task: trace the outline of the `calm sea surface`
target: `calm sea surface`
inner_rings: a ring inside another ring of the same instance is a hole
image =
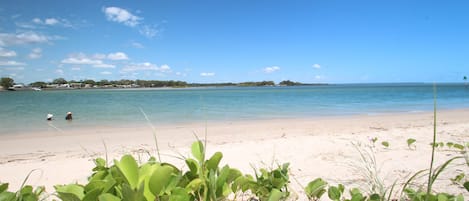
[[[338,85],[316,86],[286,87],[233,87],[211,88],[169,89],[112,89],[49,91],[32,91],[0,92],[0,134],[10,134],[35,131],[48,131],[51,127],[46,120],[46,113],[54,113],[53,125],[59,128],[66,129],[101,126],[109,126],[122,127],[147,123],[140,109],[146,113],[154,125],[195,122],[283,118],[295,118],[365,114],[373,115],[382,113],[431,111],[433,107],[433,84],[363,84],[359,85]],[[469,88],[462,84],[437,84],[437,91],[438,109],[448,109],[469,108]],[[65,114],[69,111],[73,112],[74,119],[71,123],[64,120]]]

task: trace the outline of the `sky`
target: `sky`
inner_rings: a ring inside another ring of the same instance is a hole
[[[154,80],[180,80],[193,83],[235,82],[271,80],[277,82],[289,80],[307,83],[372,83],[395,82],[462,82],[465,75],[469,75],[469,1],[397,0],[390,1],[322,0],[213,0],[209,1],[177,0],[100,1],[96,0],[65,1],[61,0],[0,0],[0,77],[11,77],[18,83],[29,83],[37,81],[49,82],[60,77],[70,80],[103,80],[137,79]]]

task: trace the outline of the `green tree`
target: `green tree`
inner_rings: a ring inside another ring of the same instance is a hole
[[[2,77],[0,81],[0,85],[5,89],[9,89],[8,88],[13,86],[14,84],[14,80],[12,78],[6,77]]]
[[[54,79],[53,82],[55,84],[67,84],[67,81],[63,78],[56,78],[58,79]]]
[[[278,84],[280,85],[289,86],[293,86],[300,85],[302,84],[298,82],[294,82],[289,80],[285,80],[283,81],[282,81]]]
[[[92,85],[92,86],[96,84],[97,83],[93,80],[89,79],[88,80],[84,80],[83,82],[84,84],[88,84]]]
[[[47,84],[47,83],[40,81],[39,81],[29,84],[33,87],[46,88]]]

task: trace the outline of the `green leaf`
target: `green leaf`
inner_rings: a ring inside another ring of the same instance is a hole
[[[106,167],[106,161],[102,158],[96,158],[95,161],[96,166],[99,167]]]
[[[385,141],[384,140],[381,144],[385,147],[388,148],[389,146],[389,142]]]
[[[70,185],[56,186],[55,187],[55,188],[60,198],[64,201],[80,201],[83,199],[84,195],[84,187],[80,185],[76,184],[68,184]]]
[[[4,183],[0,185],[0,193],[1,193],[7,190],[9,185],[8,183]]]
[[[204,160],[204,146],[201,140],[198,141],[194,142],[191,147],[192,154],[201,164]]]
[[[305,192],[308,198],[311,198],[318,199],[326,192],[325,188],[327,184],[327,182],[326,182],[320,178],[318,178],[314,180],[308,183],[308,184],[305,188]]]
[[[12,192],[5,191],[1,193],[0,194],[0,201],[17,201],[15,200],[16,198],[16,194]]]
[[[138,188],[134,189],[131,188],[128,184],[124,183],[122,185],[122,201],[146,201],[143,191],[143,182]]]
[[[188,201],[190,200],[190,196],[188,192],[183,188],[179,187],[173,189],[169,198],[169,201]]]
[[[101,194],[102,193],[102,189],[93,189],[93,190],[86,193],[82,200],[83,201],[96,201]]]
[[[444,194],[438,194],[437,196],[437,200],[440,201],[448,201],[448,197]]]
[[[416,142],[416,139],[410,138],[408,140],[407,138],[407,142],[409,149],[411,145]]]
[[[341,193],[338,187],[332,186],[330,188],[329,186],[328,193],[328,197],[332,200],[336,201],[340,200],[341,196]]]
[[[119,170],[121,172],[131,188],[135,190],[138,186],[138,165],[135,159],[130,155],[124,155],[121,159],[121,161],[115,161],[115,164]]]
[[[197,175],[199,170],[199,167],[198,162],[191,158],[189,158],[185,160],[186,163],[189,168],[190,171],[192,175]]]
[[[466,181],[463,185],[468,192],[469,192],[469,181]]]
[[[268,196],[268,201],[277,201],[281,200],[284,195],[284,193],[279,190],[275,188],[270,192],[269,198]]]
[[[191,192],[191,193],[196,192],[199,190],[204,183],[203,183],[202,179],[198,178],[193,180],[185,187],[185,188]]]
[[[353,194],[350,201],[364,201],[365,199],[361,193],[357,193]]]
[[[374,194],[370,195],[369,201],[381,201],[381,198],[379,194]]]
[[[454,144],[453,147],[460,150],[464,150],[464,146],[460,144]]]
[[[219,164],[223,156],[221,152],[216,152],[207,162],[207,166],[208,170],[217,170]]]
[[[109,193],[104,193],[106,194],[103,194],[98,197],[98,201],[121,201],[121,199],[120,198],[113,195]]]
[[[159,167],[155,170],[150,178],[149,185],[151,192],[156,196],[160,195],[160,194],[166,187],[170,182],[171,180],[173,169],[172,167],[164,165]]]

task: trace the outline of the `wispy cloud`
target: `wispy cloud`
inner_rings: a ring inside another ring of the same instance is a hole
[[[116,66],[112,64],[108,64],[102,63],[101,64],[97,64],[93,65],[93,67],[98,68],[115,68]]]
[[[0,57],[15,57],[17,55],[15,51],[5,49],[0,47]]]
[[[110,75],[113,73],[108,71],[104,71],[99,74],[106,75]]]
[[[61,69],[57,69],[56,68],[55,73],[59,75],[64,75],[64,71]]]
[[[159,68],[159,71],[165,73],[167,73],[171,72],[171,68],[166,64],[164,64],[165,65],[161,65]]]
[[[29,32],[17,33],[14,34],[10,33],[0,33],[0,46],[8,46],[17,45],[30,44],[45,43],[49,42],[53,40],[58,40],[62,38],[58,36],[50,36],[30,31]]]
[[[27,56],[31,59],[37,59],[42,57],[42,49],[40,48],[34,48],[30,54]]]
[[[50,18],[40,19],[42,18],[34,18],[30,21],[32,21],[32,23],[39,25],[56,26],[69,27],[73,27],[71,23],[66,19]],[[22,25],[28,25],[23,23]]]
[[[171,71],[171,70],[170,66],[166,65],[166,64],[159,67],[155,64],[153,64],[149,62],[146,62],[142,63],[135,63],[127,65],[122,68],[120,72],[122,73],[126,73],[140,71],[155,71],[163,73],[170,73]]]
[[[156,36],[159,32],[159,30],[154,26],[144,25],[140,28],[139,33],[149,38],[152,38]]]
[[[144,46],[140,43],[136,42],[132,42],[131,45],[132,47],[142,49],[140,48],[144,48]]]
[[[312,67],[316,69],[320,69],[321,67],[321,65],[319,64],[313,64]]]
[[[112,21],[124,24],[125,25],[132,27],[134,27],[140,23],[139,21],[143,19],[139,17],[135,15],[134,15],[125,9],[117,7],[107,7],[102,9],[106,16],[109,21]]]
[[[273,67],[265,67],[263,70],[264,72],[269,74],[274,72],[280,70],[280,67],[276,66],[271,66]]]
[[[107,55],[98,53],[93,55],[94,56],[87,56],[86,54],[82,53],[78,53],[69,55],[69,56],[61,61],[62,64],[83,65],[91,65],[96,68],[113,68],[117,67],[113,64],[106,63],[104,60],[106,59],[113,60],[128,60],[128,58],[126,54],[122,52],[118,52],[114,53],[111,53]]]
[[[205,77],[211,77],[215,76],[215,73],[213,72],[204,72],[200,73],[200,76]]]
[[[26,65],[25,63],[14,61],[0,61],[0,66],[22,66]]]
[[[140,34],[148,38],[153,38],[159,34],[161,30],[159,29],[157,25],[151,25],[143,23],[143,18],[133,14],[129,11],[123,8],[115,7],[104,7],[102,10],[105,15],[107,19],[107,20],[123,24],[130,27],[137,29]]]
[[[85,54],[81,53],[76,53],[78,54],[73,54],[69,56],[69,57],[62,60],[61,63],[66,64],[70,64],[87,65],[95,65],[102,64],[104,63],[100,60],[87,57]]]
[[[127,60],[129,59],[125,53],[121,52],[115,52],[117,53],[112,53],[108,54],[107,58],[111,60]]]

